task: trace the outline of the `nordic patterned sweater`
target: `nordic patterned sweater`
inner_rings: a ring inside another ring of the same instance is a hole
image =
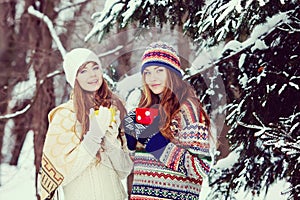
[[[196,112],[195,106],[189,101],[186,101],[181,107],[179,112],[173,122],[175,122],[176,128],[173,127],[175,140],[171,142],[163,137],[160,132],[151,138],[147,144],[145,150],[136,150],[134,154],[134,167],[133,171],[134,175],[130,199],[139,199],[143,200],[152,199],[191,199],[199,199],[203,178],[206,177],[210,170],[210,160],[208,134],[208,130],[204,123],[200,123],[199,116]],[[131,112],[125,119],[125,130],[129,149],[134,150],[137,142],[136,138],[132,138],[132,131],[135,131],[135,135],[139,135],[143,131],[139,128],[141,125],[136,123],[132,114],[135,112]]]

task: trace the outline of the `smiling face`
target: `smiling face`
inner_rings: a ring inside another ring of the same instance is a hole
[[[101,86],[103,82],[103,77],[102,70],[100,66],[93,62],[89,62],[78,70],[76,78],[79,84],[82,89],[91,92],[93,92],[99,89]]]
[[[149,88],[153,93],[158,95],[162,93],[164,90],[166,86],[167,78],[167,70],[165,67],[155,66],[150,66],[144,69],[143,73],[145,81]]]

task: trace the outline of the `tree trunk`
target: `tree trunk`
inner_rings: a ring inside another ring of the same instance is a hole
[[[12,20],[13,22],[16,10],[15,8],[16,2],[12,1],[2,2],[0,9],[0,36],[1,34],[0,41],[0,100],[1,98],[0,105],[0,115],[5,115],[9,112],[8,108],[8,104],[11,94],[12,89],[15,83],[16,83],[17,75],[15,72],[16,64],[13,63],[17,60],[16,59],[14,40],[14,34],[15,24],[11,23]],[[0,152],[2,152],[3,141],[7,119],[0,119]],[[0,165],[3,161],[3,156],[6,156],[1,154],[0,159]],[[22,69],[20,66],[20,70]]]
[[[11,70],[12,56],[12,52],[9,47],[12,40],[12,34],[14,27],[8,23],[8,19],[13,19],[15,11],[14,7],[15,3],[13,2],[2,2],[0,8],[0,64],[0,115],[5,115],[8,104],[8,100],[9,96],[8,90],[9,76],[6,74]],[[0,152],[2,151],[4,133],[5,125],[7,121],[6,119],[0,119]],[[2,162],[2,154],[0,153],[0,165]],[[0,186],[2,184],[0,181]]]
[[[25,114],[26,115],[21,115],[14,118],[14,126],[12,127],[12,131],[11,131],[15,136],[14,146],[11,153],[12,153],[12,156],[9,163],[11,165],[17,165],[22,148],[28,132],[30,127],[30,126],[28,123],[30,120],[29,116]],[[14,111],[20,110],[29,104],[31,102],[28,100],[24,100],[21,104],[20,106],[17,106],[11,111],[10,112],[14,113]]]
[[[38,200],[39,198],[37,187],[38,183],[38,179],[37,179],[40,168],[43,146],[48,125],[48,113],[55,105],[55,98],[53,84],[53,79],[46,79],[47,74],[54,71],[57,63],[55,63],[55,54],[52,53],[52,38],[50,34],[49,30],[45,23],[37,19],[32,16],[33,20],[32,21],[33,23],[31,27],[32,28],[30,36],[30,40],[35,43],[35,53],[33,56],[33,66],[37,77],[36,92],[36,99],[31,110],[30,115],[32,120],[31,123],[32,129],[34,133],[34,148],[35,156],[34,163],[36,167],[36,193]],[[52,21],[56,14],[54,10],[55,5],[55,1],[48,1],[41,4],[41,9],[40,11],[47,15]]]
[[[179,25],[181,26],[178,26],[177,39],[178,45],[177,43],[178,49],[178,54],[180,58],[181,65],[181,69],[184,70],[189,68],[190,66],[190,61],[189,63],[191,51],[190,50],[189,42],[187,42],[188,40],[185,36],[184,38],[182,32],[183,28],[183,25]]]
[[[118,64],[115,77],[114,77],[116,81],[129,72],[132,66],[131,65],[131,56],[132,54],[130,46],[132,44],[128,44],[128,33],[125,28],[125,31],[124,29],[120,30],[118,28],[118,35],[119,37],[117,38],[118,42],[119,45],[123,45],[125,48],[120,51],[120,55],[118,58]]]

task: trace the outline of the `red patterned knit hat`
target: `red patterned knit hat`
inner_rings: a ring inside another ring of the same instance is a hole
[[[142,74],[143,72],[146,67],[153,66],[158,66],[165,67],[174,72],[180,77],[182,77],[181,68],[180,59],[176,53],[176,51],[169,45],[165,43],[161,42],[155,42],[149,45],[149,46],[144,53],[142,59],[142,66],[141,70]]]

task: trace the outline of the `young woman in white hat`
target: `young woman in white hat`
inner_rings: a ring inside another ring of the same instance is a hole
[[[125,115],[126,111],[121,101],[116,95],[112,93],[103,77],[101,63],[96,54],[88,49],[82,48],[77,48],[67,53],[64,58],[63,65],[66,79],[73,89],[73,93],[71,99],[67,102],[51,110],[49,114],[49,126],[44,145],[42,160],[41,185],[41,199],[52,199],[54,198],[68,200],[125,200],[127,196],[121,180],[126,178],[132,169],[132,162],[129,156],[126,145],[126,138],[124,136],[120,118]]]

